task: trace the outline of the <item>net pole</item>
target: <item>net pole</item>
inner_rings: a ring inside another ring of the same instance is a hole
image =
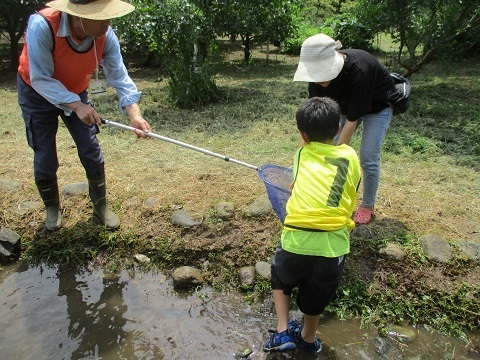
[[[119,123],[109,120],[105,119],[101,119],[102,123],[114,126],[121,128],[125,130],[133,131],[138,130],[142,132],[145,136],[154,138],[171,143],[211,156],[230,162],[250,168],[259,172],[260,168],[254,165],[243,162],[211,151],[188,144],[174,139],[163,136],[150,132],[145,132],[136,128]]]

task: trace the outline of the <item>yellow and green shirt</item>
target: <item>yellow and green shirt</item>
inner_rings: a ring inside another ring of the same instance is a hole
[[[284,228],[282,234],[282,248],[287,251],[299,254],[332,257],[337,257],[349,253],[349,234],[355,225],[351,218],[356,202],[357,191],[361,176],[361,170],[357,154],[353,148],[344,144],[336,146],[317,142],[311,142],[298,150],[295,157],[293,173],[294,177],[294,186],[286,207],[287,215],[284,222]]]

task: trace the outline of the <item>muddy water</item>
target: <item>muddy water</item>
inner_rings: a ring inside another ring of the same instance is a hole
[[[479,359],[478,355],[467,351],[473,346],[460,341],[420,330],[413,342],[406,344],[387,338],[380,337],[373,329],[361,329],[358,322],[323,319],[319,327],[319,334],[324,344],[324,349],[317,357],[300,351],[287,354],[264,354],[260,347],[267,337],[266,329],[274,325],[276,318],[263,307],[254,309],[245,304],[238,296],[231,294],[217,295],[206,287],[186,294],[180,294],[173,289],[169,279],[161,274],[144,273],[131,276],[125,271],[114,276],[95,269],[79,272],[68,270],[63,271],[45,266],[30,268],[20,264],[0,270],[0,359],[106,359],[233,359],[247,348],[251,349],[250,359]],[[478,345],[478,336],[472,340]]]

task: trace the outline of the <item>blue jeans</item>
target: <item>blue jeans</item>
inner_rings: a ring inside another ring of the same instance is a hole
[[[25,122],[28,145],[34,150],[34,173],[36,181],[55,179],[59,165],[57,153],[56,138],[58,127],[58,117],[60,116],[75,142],[79,157],[89,179],[99,178],[104,172],[104,158],[97,137],[99,130],[97,125],[85,125],[74,112],[70,116],[66,116],[63,111],[49,102],[28,85],[17,75],[18,102],[22,111],[22,116]],[[79,95],[83,103],[89,104],[88,93],[84,91]]]
[[[362,206],[367,207],[371,207],[375,205],[376,201],[376,197],[379,185],[380,175],[380,157],[381,147],[392,118],[393,112],[391,106],[375,114],[369,114],[362,116],[359,120],[358,128],[363,123],[363,130],[359,155],[360,155],[360,163],[363,174],[363,191]],[[346,121],[346,117],[342,115],[341,120],[342,129]]]

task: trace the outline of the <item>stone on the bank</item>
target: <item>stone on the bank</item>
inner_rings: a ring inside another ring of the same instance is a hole
[[[273,209],[267,194],[263,194],[258,197],[248,208],[246,212],[246,214],[253,217],[257,217],[265,215],[270,215],[273,210]]]
[[[15,246],[20,238],[20,236],[11,230],[2,226],[1,228],[0,226],[0,254],[1,254],[5,256],[9,256],[11,255],[13,251]]]
[[[426,256],[430,259],[437,262],[446,263],[453,259],[452,253],[450,245],[444,237],[440,235],[434,234],[429,234],[425,235],[422,235],[419,239],[420,244]]]
[[[394,325],[390,325],[387,329],[387,331],[388,335],[402,342],[407,343],[414,341],[417,335],[417,330],[409,326]]]
[[[255,275],[255,267],[253,266],[247,266],[239,269],[239,277],[240,283],[242,286],[246,286],[251,285],[254,283]]]
[[[255,265],[255,269],[256,273],[260,276],[265,279],[270,279],[271,277],[271,264],[267,262],[263,261],[258,261]]]
[[[143,206],[147,208],[153,208],[158,204],[159,200],[157,198],[149,197],[143,204]]]
[[[145,255],[141,254],[135,254],[135,256],[134,256],[136,260],[142,263],[149,263],[151,262],[150,258]]]
[[[176,269],[173,273],[172,278],[173,276],[174,285],[180,287],[184,287],[195,286],[203,284],[203,278],[199,270],[195,268],[188,266],[184,266]]]
[[[464,239],[458,239],[457,242],[460,249],[467,257],[469,259],[475,262],[480,265],[480,243]]]
[[[36,201],[23,201],[17,205],[16,211],[17,213],[22,215],[28,212],[28,211],[37,209],[41,207],[42,206],[40,202]]]
[[[215,209],[217,214],[218,218],[225,220],[232,218],[233,218],[234,214],[234,207],[233,203],[229,202],[221,202],[217,204]]]
[[[0,188],[8,190],[16,190],[20,188],[22,184],[21,182],[7,179],[0,179]]]
[[[88,191],[88,182],[76,182],[78,183],[73,183],[65,185],[62,189],[61,191],[63,196],[67,198],[75,196],[79,194],[87,193]]]
[[[194,217],[191,213],[185,210],[176,210],[178,211],[174,211],[171,217],[171,221],[173,225],[179,226],[181,227],[188,228],[197,226],[201,224],[203,220],[199,218]]]
[[[379,253],[384,255],[390,258],[392,258],[396,260],[403,260],[406,254],[405,251],[401,245],[394,243],[387,243],[386,247],[381,249],[380,249]]]

